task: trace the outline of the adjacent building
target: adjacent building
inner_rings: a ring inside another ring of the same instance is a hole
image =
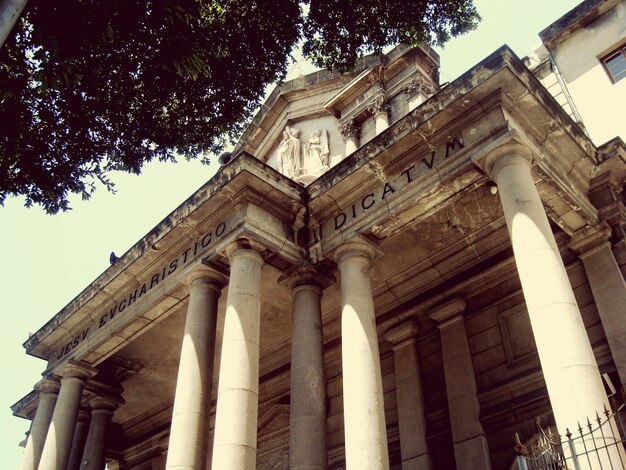
[[[512,467],[516,432],[531,438],[536,416],[564,432],[607,408],[626,381],[626,246],[624,242],[626,155],[623,118],[606,125],[596,120],[598,100],[579,99],[592,78],[604,80],[597,88],[613,95],[600,115],[607,116],[625,95],[615,51],[623,55],[625,1],[587,1],[540,34],[550,55],[533,64],[536,76],[506,45],[445,87],[438,85],[439,56],[431,49],[399,46],[384,55],[364,57],[356,72],[347,76],[321,71],[283,83],[270,96],[218,173],[150,232],[24,343],[27,353],[43,359],[41,381],[11,408],[16,416],[32,420],[22,469],[136,469],[507,469]],[[552,95],[541,82],[557,71],[559,90]],[[615,462],[625,458],[619,443],[606,452]],[[580,42],[598,63],[582,57]],[[603,40],[588,41],[589,29]],[[577,61],[567,59],[572,47]]]

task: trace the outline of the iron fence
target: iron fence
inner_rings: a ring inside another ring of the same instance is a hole
[[[536,421],[537,434],[526,443],[522,445],[519,435],[515,435],[516,466],[518,470],[626,470],[626,454],[624,447],[626,440],[626,429],[624,425],[626,420],[626,405],[622,404],[613,411],[604,409],[602,416],[597,413],[594,419],[587,419],[586,423],[578,424],[578,428],[573,431],[567,428],[564,436],[560,436],[549,427],[544,427],[538,417]]]

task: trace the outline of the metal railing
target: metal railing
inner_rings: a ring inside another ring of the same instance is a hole
[[[597,412],[595,418],[582,425],[578,422],[578,428],[573,432],[568,429],[563,437],[552,431],[550,427],[544,428],[538,417],[535,421],[537,432],[526,444],[522,444],[519,435],[515,434],[516,467],[521,470],[626,470],[626,454],[624,448],[626,441],[626,430],[624,423],[626,416],[626,405],[622,404],[614,412],[604,409],[602,418]]]

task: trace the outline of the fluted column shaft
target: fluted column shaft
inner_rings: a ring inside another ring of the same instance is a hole
[[[230,265],[230,277],[223,337],[213,453],[212,468],[216,470],[254,470],[256,463],[259,369],[261,270],[263,261],[259,253],[251,249],[237,248],[229,253]]]
[[[37,470],[40,461],[46,437],[52,418],[59,391],[60,385],[57,381],[46,378],[36,385],[36,388],[39,392],[39,401],[37,410],[33,420],[28,438],[22,463],[21,470]]]
[[[371,470],[389,469],[389,465],[381,372],[378,341],[372,293],[369,274],[371,261],[375,254],[374,249],[368,244],[360,240],[346,243],[338,248],[335,255],[338,262],[341,277],[342,329],[342,364],[346,463],[348,470],[366,469]]]
[[[321,306],[322,291],[319,285],[307,279],[303,279],[292,289],[293,301],[290,391],[290,429],[289,468],[293,470],[316,469],[321,470],[327,468],[326,427],[326,403]]]
[[[167,469],[201,470],[205,468],[208,453],[210,409],[212,386],[218,301],[224,281],[220,276],[199,272],[190,281],[189,302],[181,351],[166,466]]]
[[[83,389],[86,380],[94,375],[96,370],[86,365],[79,365],[73,363],[65,365],[58,373],[62,376],[60,391],[45,442],[38,470],[65,470],[68,462]]]

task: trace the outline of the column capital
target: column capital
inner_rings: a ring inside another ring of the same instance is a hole
[[[415,336],[419,330],[418,326],[414,320],[407,320],[396,325],[386,330],[383,336],[389,342],[393,344],[393,348],[394,350],[403,346],[415,340]]]
[[[33,388],[41,394],[46,393],[58,394],[60,389],[60,382],[58,378],[54,376],[50,375],[43,378],[36,384]]]
[[[89,404],[92,410],[92,414],[95,411],[106,411],[112,413],[118,408],[125,403],[125,402],[121,396],[113,396],[97,395],[89,400]]]
[[[185,277],[185,281],[190,288],[193,285],[206,284],[214,287],[216,290],[221,292],[221,289],[227,284],[227,280],[226,276],[204,265],[200,265]]]
[[[262,259],[261,255],[266,249],[265,245],[257,240],[247,237],[249,238],[239,238],[226,246],[224,252],[230,261],[235,254],[248,254],[249,256],[258,257]]]
[[[55,374],[61,376],[61,380],[68,378],[77,378],[85,381],[95,376],[98,372],[98,370],[86,363],[81,361],[69,360],[66,364],[62,365],[59,369],[55,371]]]
[[[441,329],[441,328],[446,326],[453,322],[463,318],[462,315],[466,307],[466,303],[464,299],[457,297],[441,304],[433,308],[429,314],[429,317],[438,323],[437,327]]]
[[[302,264],[292,267],[283,273],[278,279],[278,284],[292,290],[305,285],[318,287],[321,291],[332,284],[336,282],[336,278],[330,274],[326,273],[322,273],[313,266],[309,264]]]
[[[77,424],[78,422],[82,422],[84,423],[90,420],[91,416],[91,414],[88,408],[83,408],[82,406],[79,410],[77,418]]]
[[[609,225],[605,222],[602,222],[595,226],[582,229],[576,232],[568,244],[568,247],[582,258],[592,253],[599,248],[609,245],[610,247],[609,238],[611,237],[612,231]]]
[[[485,152],[472,157],[473,163],[476,165],[491,178],[495,178],[499,169],[506,165],[516,163],[523,163],[531,166],[533,159],[533,153],[532,146],[520,132],[513,129],[494,141]]]
[[[367,109],[370,113],[376,117],[380,114],[388,114],[391,110],[391,106],[387,98],[385,93],[381,91],[377,93],[371,101]]]
[[[430,82],[421,72],[417,72],[408,83],[404,84],[403,91],[409,98],[411,98],[419,94],[423,94],[426,99],[433,95],[436,92],[433,86]]]
[[[358,137],[360,133],[360,128],[355,122],[354,118],[351,118],[339,123],[339,131],[345,140],[351,137]]]
[[[340,245],[335,251],[334,256],[336,262],[340,264],[347,259],[360,257],[362,258],[366,258],[368,262],[373,260],[374,258],[383,254],[383,252],[371,242],[360,236],[356,236]]]

